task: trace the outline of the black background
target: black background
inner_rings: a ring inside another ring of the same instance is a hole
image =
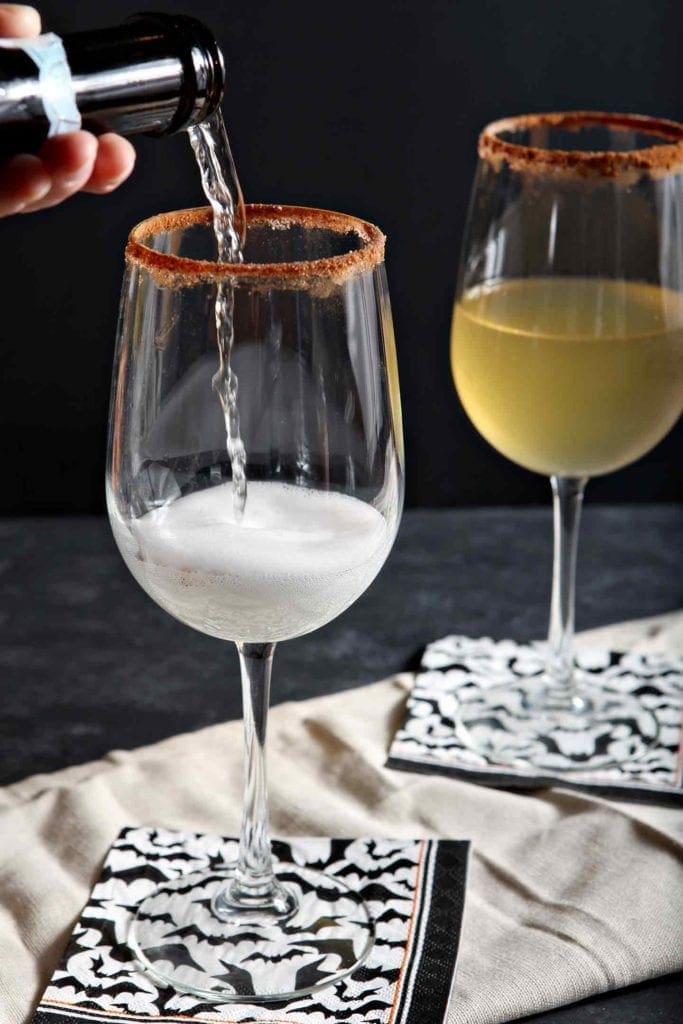
[[[548,502],[548,483],[501,458],[479,438],[457,403],[448,368],[448,336],[456,266],[480,126],[499,115],[542,109],[603,108],[683,118],[679,55],[683,14],[682,0],[292,0],[77,0],[36,0],[48,30],[67,32],[114,23],[144,7],[195,14],[214,28],[227,58],[229,79],[224,109],[247,200],[319,204],[376,221],[389,236],[388,265],[397,332],[408,458],[407,502],[413,506]],[[12,641],[5,656],[17,679],[8,678],[1,736],[6,781],[101,755],[113,746],[130,747],[237,713],[237,688],[227,689],[216,641],[179,628],[129,580],[109,535],[99,524],[77,520],[53,525],[5,524],[1,538],[14,555],[10,573],[3,574]],[[104,450],[111,361],[125,238],[132,224],[154,212],[202,202],[187,139],[136,140],[139,159],[136,175],[111,198],[79,197],[50,212],[0,221],[2,315],[0,319],[1,514],[99,512],[103,509]],[[549,582],[549,522],[534,510],[522,513],[415,513],[405,522],[396,553],[371,594],[325,630],[282,646],[274,697],[278,702],[387,675],[423,640],[457,629],[524,637],[543,633]],[[663,611],[677,604],[673,527],[626,509],[588,511],[579,571],[579,626]],[[681,425],[649,455],[633,466],[589,485],[591,501],[673,500],[683,497]],[[675,1021],[680,998],[680,977],[554,1012],[552,1020]]]
[[[190,13],[206,21],[219,38],[228,62],[228,87],[224,107],[246,199],[320,205],[354,213],[378,223],[389,236],[388,267],[398,342],[408,461],[408,505],[451,505],[547,501],[548,482],[513,465],[489,448],[469,424],[455,397],[448,367],[448,335],[455,274],[479,127],[501,115],[541,109],[597,108],[642,112],[683,119],[679,53],[683,8],[679,0],[352,0],[337,4],[308,0],[261,0],[152,3],[150,8]],[[3,255],[0,408],[3,446],[0,514],[98,512],[103,509],[103,467],[110,368],[125,237],[132,223],[156,211],[200,203],[201,195],[187,140],[183,136],[164,140],[136,139],[140,162],[133,178],[110,198],[82,196],[55,210],[0,222],[0,244]],[[683,432],[680,426],[649,455],[634,466],[590,484],[593,501],[675,500],[683,496],[679,459]],[[146,5],[130,0],[53,0],[40,5],[46,29],[64,32],[112,24]]]

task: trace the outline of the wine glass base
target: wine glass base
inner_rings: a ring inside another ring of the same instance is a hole
[[[374,924],[364,900],[335,877],[300,866],[279,863],[278,880],[295,897],[296,909],[289,915],[250,912],[244,920],[224,921],[213,912],[214,903],[234,875],[234,864],[209,872],[190,873],[158,888],[141,903],[129,933],[129,945],[145,971],[163,985],[208,1001],[256,1004],[287,1001],[332,985],[353,972],[367,957],[374,943]]]
[[[658,736],[658,721],[635,696],[618,691],[598,688],[595,684],[577,687],[578,696],[585,699],[585,709],[581,711],[543,706],[548,691],[540,684],[522,684],[516,679],[507,684],[483,688],[468,687],[467,697],[461,702],[456,718],[456,734],[464,745],[490,762],[529,771],[545,771],[554,775],[580,771],[595,771],[617,766],[644,757]]]

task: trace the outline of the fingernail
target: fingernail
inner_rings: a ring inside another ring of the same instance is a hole
[[[10,4],[1,3],[0,6],[0,12],[17,23],[14,27],[16,34],[31,36],[39,33],[41,28],[41,21],[40,14],[36,8],[30,5]]]
[[[17,13],[28,12],[37,15],[40,13],[32,5],[20,4],[2,3],[0,5],[0,9],[9,13]]]

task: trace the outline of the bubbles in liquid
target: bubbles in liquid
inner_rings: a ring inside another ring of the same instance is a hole
[[[186,624],[223,639],[270,643],[307,633],[333,619],[359,597],[379,571],[390,549],[393,534],[382,514],[370,504],[347,495],[272,482],[251,481],[247,510],[239,523],[229,500],[229,483],[186,495],[125,525],[120,519],[112,522],[118,546],[132,574],[157,603]]]

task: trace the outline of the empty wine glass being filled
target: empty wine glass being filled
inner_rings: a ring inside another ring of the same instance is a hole
[[[683,125],[642,116],[575,112],[514,117],[487,126],[479,138],[479,159],[463,251],[452,331],[452,368],[458,395],[475,428],[501,453],[525,468],[551,476],[554,499],[555,551],[546,671],[526,686],[501,684],[470,692],[459,713],[458,731],[466,744],[492,761],[553,771],[602,768],[643,756],[657,734],[657,720],[635,693],[601,688],[598,675],[581,676],[573,660],[574,586],[578,523],[586,480],[621,468],[647,453],[673,427],[683,408]]]
[[[107,494],[111,524],[120,552],[136,580],[161,607],[195,630],[238,644],[245,716],[246,780],[239,859],[215,872],[187,876],[164,887],[164,914],[172,907],[173,922],[159,919],[159,890],[141,903],[130,937],[135,954],[154,979],[209,1000],[263,1002],[288,999],[335,982],[362,963],[373,943],[373,923],[361,897],[340,880],[295,865],[272,865],[269,839],[264,752],[271,665],[275,643],[313,631],[340,614],[366,590],[388,556],[398,527],[403,497],[403,455],[394,339],[383,260],[384,238],[376,227],[349,216],[305,208],[247,206],[243,262],[218,262],[210,210],[189,210],[152,218],[135,227],[129,239],[112,396]],[[322,937],[345,955],[317,957],[315,972],[305,969]],[[230,351],[217,347],[217,329],[230,320]],[[185,928],[208,939],[188,947],[179,935]],[[172,931],[172,949],[161,939]]]

